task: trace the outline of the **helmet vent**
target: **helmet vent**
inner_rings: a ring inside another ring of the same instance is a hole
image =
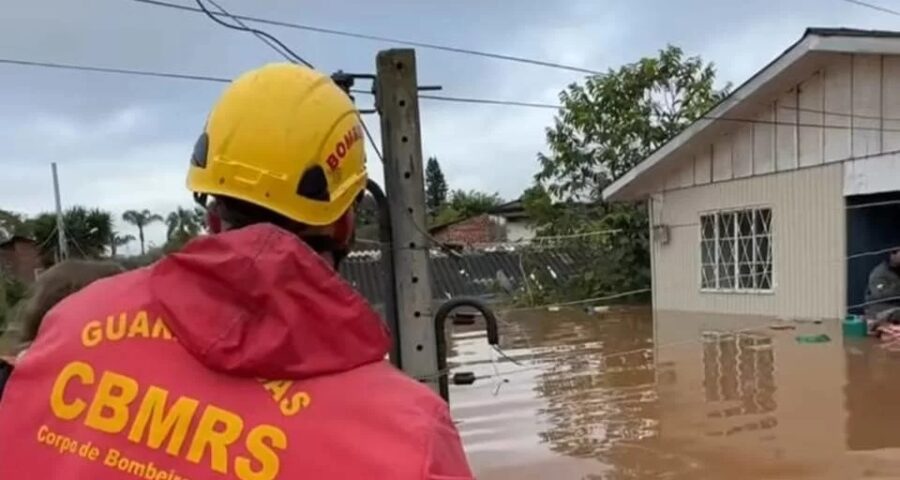
[[[301,196],[314,200],[326,202],[330,201],[330,194],[328,190],[328,186],[324,171],[321,166],[316,165],[310,168],[303,173],[297,188],[297,194]]]
[[[205,132],[198,137],[194,147],[191,159],[191,164],[200,168],[206,168],[207,164],[207,160],[209,143],[208,134]]]

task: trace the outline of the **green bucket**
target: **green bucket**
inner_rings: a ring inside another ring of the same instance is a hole
[[[844,337],[852,337],[859,338],[868,336],[868,329],[866,321],[859,315],[855,315],[851,314],[846,316],[842,323],[842,329]]]

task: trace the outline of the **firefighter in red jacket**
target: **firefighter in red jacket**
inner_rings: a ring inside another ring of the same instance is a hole
[[[364,143],[358,116],[350,99],[327,76],[299,66],[278,64],[252,71],[232,82],[216,105],[194,149],[187,184],[199,200],[208,201],[211,235],[194,240],[182,250],[149,267],[99,281],[63,301],[48,313],[35,343],[13,373],[0,404],[0,478],[185,480],[233,478],[243,480],[300,479],[468,479],[473,478],[445,402],[385,362],[389,339],[383,323],[362,297],[335,273],[334,265],[346,254],[353,232],[353,208],[366,183]]]

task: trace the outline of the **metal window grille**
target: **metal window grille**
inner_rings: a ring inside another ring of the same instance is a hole
[[[770,292],[774,289],[773,276],[772,231],[772,209],[767,207],[760,207],[714,212],[702,214],[700,218],[701,235],[700,246],[701,289],[711,291],[752,292]]]

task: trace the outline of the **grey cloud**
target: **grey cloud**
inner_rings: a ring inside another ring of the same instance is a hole
[[[809,25],[842,25],[869,28],[893,28],[900,20],[834,0],[763,1],[759,2],[593,0],[490,2],[387,1],[299,2],[288,0],[245,2],[220,0],[232,11],[270,18],[573,63],[602,70],[652,54],[669,42],[717,63],[722,79],[739,83],[797,39]],[[100,206],[118,213],[127,208],[149,208],[162,212],[191,202],[182,184],[187,156],[210,106],[224,86],[219,84],[58,71],[0,65],[0,162],[6,182],[0,194],[0,207],[35,213],[52,207],[48,162],[60,161],[65,202]],[[32,0],[7,4],[0,19],[0,57],[200,74],[230,77],[278,57],[253,37],[224,29],[201,16],[120,0]],[[453,188],[482,188],[513,197],[529,184],[536,169],[536,153],[544,149],[544,130],[552,121],[554,111],[422,102],[424,153],[439,156]],[[447,95],[555,102],[557,93],[581,74],[420,49],[418,53],[420,82],[442,84]],[[265,27],[324,70],[373,71],[375,53],[389,44]],[[370,170],[375,178],[381,178],[381,167],[370,154]],[[151,231],[152,240],[162,244],[163,228],[158,226]],[[377,118],[371,116],[368,121],[377,137]],[[360,96],[360,105],[370,105],[371,98]]]

